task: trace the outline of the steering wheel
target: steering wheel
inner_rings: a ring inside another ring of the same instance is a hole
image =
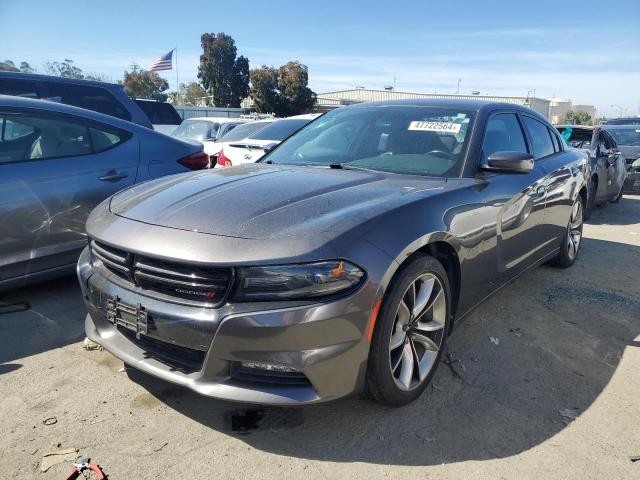
[[[445,158],[449,160],[455,160],[457,159],[456,155],[455,155],[450,152],[442,150],[432,150],[428,152],[425,154],[432,156],[438,157]]]

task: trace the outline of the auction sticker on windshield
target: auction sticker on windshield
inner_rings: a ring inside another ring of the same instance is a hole
[[[423,131],[442,132],[459,133],[461,127],[460,123],[443,122],[423,121],[412,121],[409,126],[407,130]]]

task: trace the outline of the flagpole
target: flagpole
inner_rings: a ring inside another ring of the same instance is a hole
[[[178,67],[178,60],[177,47],[174,48],[175,53],[176,73],[176,91],[179,96],[179,86]]]

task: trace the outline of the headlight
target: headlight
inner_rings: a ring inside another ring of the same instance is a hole
[[[239,287],[234,297],[234,301],[262,301],[295,300],[328,296],[349,290],[360,284],[366,274],[360,268],[344,260],[334,260],[322,262],[294,265],[255,267],[240,268],[238,272],[239,276]]]

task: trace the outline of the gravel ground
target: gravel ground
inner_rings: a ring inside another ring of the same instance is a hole
[[[631,461],[640,451],[640,197],[626,196],[620,203],[596,210],[585,230],[583,249],[575,267],[565,270],[539,267],[492,297],[458,326],[449,343],[449,354],[424,396],[403,409],[388,409],[359,398],[309,408],[247,410],[246,406],[210,400],[161,382],[133,370],[123,370],[121,362],[106,352],[82,349],[84,311],[74,277],[2,294],[2,302],[29,301],[30,310],[0,315],[0,478],[63,479],[71,469],[68,461],[40,473],[42,454],[71,447],[99,462],[112,479],[199,478],[239,479],[278,478],[491,478],[577,478],[640,478],[640,461]],[[239,421],[256,428],[243,432],[233,431]]]

